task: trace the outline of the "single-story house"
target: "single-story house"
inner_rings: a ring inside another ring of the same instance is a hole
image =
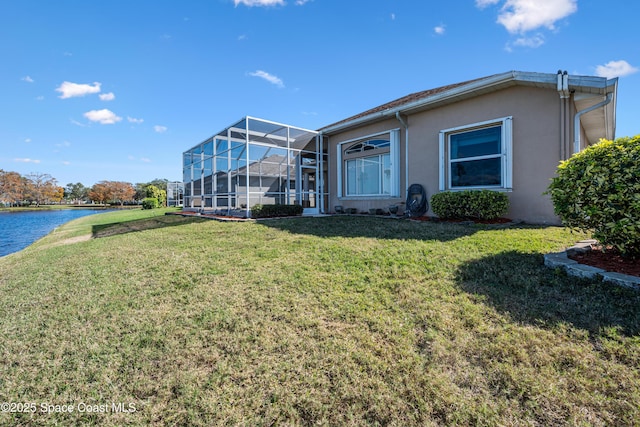
[[[509,217],[532,223],[558,224],[549,196],[543,195],[560,162],[602,138],[615,138],[617,80],[602,77],[512,71],[414,93],[313,131],[247,117],[184,153],[185,208],[249,210],[253,204],[282,202],[303,204],[306,213],[331,213],[338,206],[365,211],[374,208],[388,209],[389,205],[399,205],[401,212],[409,185],[416,183],[424,187],[429,197],[436,192],[472,189],[488,189],[507,193],[510,200]]]

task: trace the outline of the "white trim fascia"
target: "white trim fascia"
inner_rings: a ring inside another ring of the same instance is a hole
[[[528,81],[535,81],[541,83],[548,83],[546,79],[540,78],[545,74],[537,73],[524,73],[515,71],[511,71],[506,73],[500,74],[479,80],[429,97],[393,108],[378,112],[327,128],[321,129],[325,133],[331,133],[379,118],[385,118],[388,116],[395,116],[396,112],[402,113],[406,111],[437,103],[448,99],[453,98],[485,88],[508,82],[517,80]],[[556,76],[554,73],[552,84],[554,87],[556,83]]]
[[[511,71],[485,78],[413,102],[370,114],[353,120],[321,129],[325,133],[332,133],[378,119],[393,117],[397,112],[402,114],[417,109],[432,105],[485,89],[500,88],[509,83],[517,84],[517,82],[555,89],[557,85],[557,74],[515,71]],[[578,90],[588,88],[595,89],[597,93],[602,93],[602,89],[614,89],[618,79],[608,79],[600,77],[582,76],[570,76],[569,81],[570,88]]]

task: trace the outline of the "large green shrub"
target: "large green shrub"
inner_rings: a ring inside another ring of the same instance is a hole
[[[491,220],[503,216],[507,213],[509,206],[509,201],[508,197],[505,193],[487,190],[465,190],[463,191],[435,193],[431,198],[431,207],[434,213],[439,217],[445,219],[472,219]]]
[[[148,185],[145,190],[147,198],[154,198],[158,200],[158,207],[166,205],[167,196],[166,191],[159,188],[154,185]]]
[[[640,256],[640,134],[632,138],[627,137],[619,138],[614,141],[603,140],[561,163],[547,193],[551,195],[555,212],[566,226],[588,232],[592,232],[594,238],[604,245],[613,246],[628,256]]]
[[[154,209],[160,207],[160,203],[158,199],[154,197],[148,197],[142,200],[142,208],[145,209]]]
[[[303,212],[303,207],[300,205],[269,204],[268,204],[264,205],[256,205],[251,208],[251,217],[254,218],[278,217],[289,216],[300,216]]]

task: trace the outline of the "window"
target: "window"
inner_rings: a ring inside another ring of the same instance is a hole
[[[511,132],[511,117],[440,131],[440,191],[446,190],[484,188],[511,189]]]
[[[347,195],[389,195],[391,187],[390,155],[389,153],[380,155],[354,159],[346,161],[347,179]]]
[[[338,144],[338,175],[339,179],[338,192],[338,197],[397,197],[399,193],[399,162],[395,160],[399,157],[399,130],[393,130],[359,139],[347,141]]]

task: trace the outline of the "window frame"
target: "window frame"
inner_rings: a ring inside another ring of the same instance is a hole
[[[513,116],[509,116],[442,130],[439,132],[439,161],[440,165],[439,182],[439,191],[457,191],[481,189],[485,189],[501,191],[512,191],[512,141],[513,137],[512,124]],[[462,159],[451,159],[451,136],[493,127],[500,127],[501,137],[501,149],[500,153],[470,157]],[[453,186],[452,183],[451,169],[452,163],[458,163],[490,159],[500,158],[501,163],[500,185]]]
[[[399,197],[400,191],[400,129],[396,128],[340,142],[337,145],[337,187],[339,199],[386,199]],[[348,173],[347,162],[359,159],[364,159],[377,157],[380,167],[380,191],[384,191],[384,161],[383,157],[388,154],[389,156],[390,172],[391,170],[389,193],[363,194],[348,194]],[[366,144],[367,141],[379,139],[384,136],[388,136],[389,141],[389,145],[377,149],[363,150],[360,152],[345,154],[349,149],[359,143]]]

